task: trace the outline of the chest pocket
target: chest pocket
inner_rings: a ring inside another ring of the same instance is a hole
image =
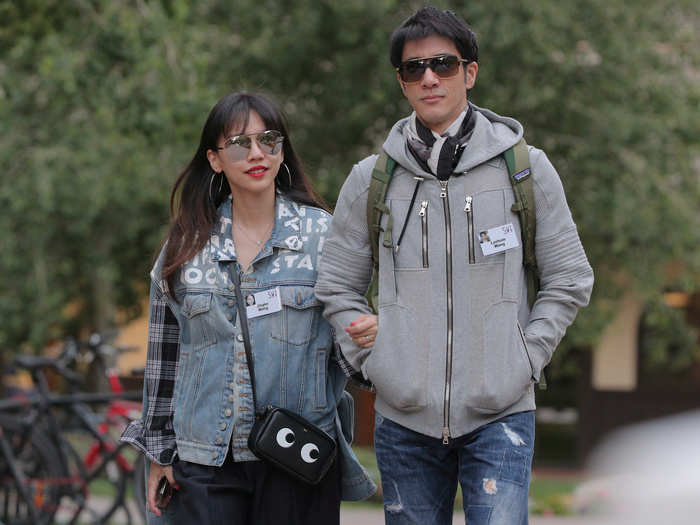
[[[181,340],[183,344],[191,347],[193,351],[201,350],[215,343],[216,343],[216,333],[213,327],[210,313],[212,300],[212,293],[189,293],[184,296],[182,300],[182,313],[184,325],[181,329]],[[187,348],[185,347],[182,352],[186,352]]]
[[[392,232],[392,241],[395,247],[400,237],[401,241],[399,249],[394,251],[394,266],[398,269],[404,268],[421,269],[429,267],[428,243],[428,219],[429,215],[428,202],[418,197],[410,208],[411,201],[402,199],[392,199],[387,202],[393,219]],[[381,247],[384,233],[380,233],[379,242]],[[400,236],[405,225],[404,237]]]
[[[475,260],[476,264],[490,264],[499,263],[503,264],[506,256],[505,251],[487,256],[484,256],[480,243],[482,232],[486,233],[489,229],[502,226],[507,223],[513,223],[513,221],[506,212],[506,203],[503,189],[485,191],[474,195],[473,202],[473,231],[469,242],[473,244],[474,248]],[[507,191],[512,192],[509,188]]]
[[[282,306],[281,317],[281,322],[275,324],[271,331],[271,337],[292,345],[300,346],[308,344],[310,340],[314,338],[320,312],[321,304],[316,297],[312,286],[286,286],[280,287],[280,297]]]

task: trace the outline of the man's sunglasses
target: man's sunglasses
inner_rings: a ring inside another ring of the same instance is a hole
[[[226,139],[223,146],[215,149],[225,151],[231,161],[238,161],[246,158],[252,146],[252,139],[256,141],[259,147],[264,153],[273,155],[280,152],[284,141],[284,137],[279,131],[273,130],[268,130],[250,134],[244,134],[230,137]]]
[[[403,62],[396,69],[402,81],[406,83],[414,83],[421,80],[427,68],[430,68],[439,78],[449,78],[455,76],[458,72],[460,63],[468,63],[472,61],[461,59],[454,55],[448,54],[443,54],[435,56],[408,60]]]

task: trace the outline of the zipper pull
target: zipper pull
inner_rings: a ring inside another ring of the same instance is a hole
[[[420,210],[419,211],[419,215],[420,217],[424,217],[426,213],[426,210],[428,205],[428,201],[426,200],[425,200],[421,202]]]
[[[448,181],[446,180],[444,181],[439,181],[441,186],[441,190],[440,195],[441,198],[446,198],[447,194],[447,185]]]
[[[443,438],[442,442],[445,446],[449,444],[450,434],[449,427],[443,427],[442,432],[442,438]]]
[[[466,204],[465,205],[464,210],[467,214],[472,212],[472,206],[473,196],[469,195],[465,197]]]

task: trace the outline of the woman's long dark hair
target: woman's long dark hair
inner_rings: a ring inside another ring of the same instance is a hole
[[[209,240],[217,219],[217,207],[230,195],[230,189],[223,174],[217,175],[211,167],[207,158],[207,150],[216,150],[219,138],[242,132],[246,128],[251,110],[260,116],[268,130],[278,130],[285,138],[283,146],[284,162],[289,170],[289,177],[284,166],[280,167],[275,183],[278,189],[289,199],[296,202],[319,207],[328,211],[328,206],[314,188],[293,148],[284,117],[279,109],[268,99],[260,94],[234,92],[222,98],[212,109],[203,128],[199,146],[193,158],[178,178],[171,193],[170,206],[171,220],[162,272],[162,277],[167,280],[169,289],[172,293],[178,268],[201,251]]]

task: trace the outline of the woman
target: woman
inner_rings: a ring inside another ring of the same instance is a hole
[[[339,500],[367,498],[375,488],[349,448],[349,436],[342,413],[352,410],[343,394],[345,378],[334,357],[332,332],[313,293],[318,260],[331,217],[303,171],[280,113],[265,96],[233,92],[219,101],[209,113],[196,154],[174,185],[171,200],[172,223],[166,242],[151,273],[149,344],[145,378],[143,418],[129,426],[122,437],[145,453],[150,461],[147,485],[150,523],[158,516],[176,516],[178,524],[339,523]],[[255,413],[232,272],[238,272],[246,306],[255,372],[257,407],[272,405],[294,410],[336,439],[340,451],[333,466],[318,485],[305,485],[255,457],[246,446]],[[164,476],[175,489],[162,513],[156,502],[156,487]],[[260,308],[263,297],[278,297]]]

